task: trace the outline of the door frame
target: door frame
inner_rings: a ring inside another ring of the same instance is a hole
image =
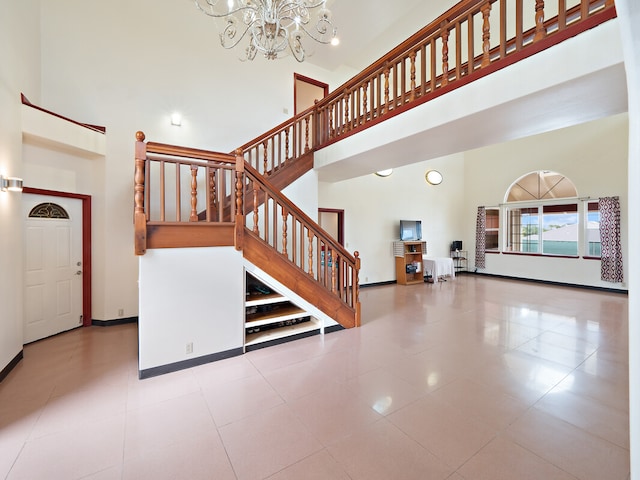
[[[329,92],[329,85],[325,83],[311,78],[294,72],[294,116],[298,114],[297,107],[297,83],[298,81],[306,83],[323,89],[325,98]]]
[[[92,276],[91,233],[91,222],[92,218],[91,207],[91,196],[82,194],[27,187],[23,187],[23,193],[30,194],[51,196],[63,198],[81,199],[82,203],[82,252],[83,274],[82,282],[83,288],[82,303],[83,321],[82,326],[92,326],[92,284],[91,280]]]
[[[318,214],[323,213],[333,213],[337,214],[337,224],[338,236],[337,240],[340,245],[344,246],[344,209],[319,208],[318,209]]]

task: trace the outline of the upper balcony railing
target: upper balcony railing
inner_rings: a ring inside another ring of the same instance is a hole
[[[306,153],[317,150],[445,93],[552,46],[615,17],[616,13],[613,0],[557,0],[553,2],[542,0],[463,0],[310,108],[241,147],[245,160],[261,173],[268,175]]]

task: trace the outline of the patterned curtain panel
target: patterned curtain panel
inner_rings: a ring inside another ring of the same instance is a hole
[[[599,199],[600,223],[601,257],[601,279],[604,281],[618,283],[623,282],[623,264],[620,240],[620,210],[619,197],[605,197]]]
[[[475,268],[485,268],[485,261],[486,239],[485,235],[486,227],[486,211],[484,206],[478,207],[476,229],[476,237],[475,260]]]

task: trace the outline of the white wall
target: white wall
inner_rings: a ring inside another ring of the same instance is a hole
[[[244,340],[244,272],[241,253],[230,247],[211,248],[161,249],[148,250],[140,259],[139,369],[144,370],[243,347]],[[187,355],[185,346],[193,342],[193,353]]]
[[[21,177],[23,173],[22,162],[21,110],[20,93],[24,88],[34,92],[34,100],[39,96],[40,66],[39,1],[35,0],[8,1],[2,0],[0,4],[0,174]],[[23,339],[22,314],[23,310],[22,279],[22,245],[21,194],[0,192],[0,372],[22,349]]]
[[[361,260],[360,282],[364,284],[395,280],[395,262],[392,252],[392,242],[399,239],[399,220],[422,220],[423,238],[427,243],[428,255],[437,257],[448,256],[451,241],[461,239],[465,229],[462,216],[465,184],[463,153],[394,169],[392,175],[383,178],[373,174],[335,183],[319,182],[319,208],[344,209],[345,235],[345,246],[350,252],[359,251]],[[439,186],[427,185],[424,176],[428,169],[436,169],[443,174],[444,180]]]
[[[505,194],[513,182],[524,174],[538,170],[553,170],[565,175],[573,181],[580,197],[620,196],[622,215],[621,233],[624,259],[628,258],[628,219],[627,164],[628,124],[626,113],[614,116],[551,132],[395,169],[391,177],[381,178],[373,174],[335,183],[319,182],[319,204],[320,208],[341,208],[345,210],[345,245],[350,251],[359,250],[362,261],[360,280],[364,284],[395,280],[395,266],[391,251],[391,241],[398,239],[398,220],[403,219],[417,219],[423,221],[423,238],[427,241],[429,256],[448,256],[451,240],[463,240],[464,249],[469,251],[469,268],[474,269],[476,212],[479,205],[496,206],[504,202]],[[486,273],[600,287],[626,289],[628,284],[614,284],[600,281],[600,261],[489,254],[486,258]],[[440,186],[429,186],[424,179],[425,172],[433,167],[445,176]],[[625,277],[629,269],[625,263]]]
[[[94,282],[93,319],[114,320],[120,308],[126,317],[137,315],[137,291],[138,263],[133,253],[132,198],[133,150],[136,130],[145,131],[148,140],[225,151],[231,151],[288,118],[293,112],[293,71],[329,83],[333,88],[344,80],[308,64],[298,64],[292,59],[269,62],[261,58],[245,63],[238,61],[238,51],[225,51],[220,47],[212,20],[199,12],[190,1],[164,2],[161,9],[152,0],[95,2],[75,0],[42,3],[42,106],[78,121],[107,126],[107,149],[100,181],[105,182],[103,192],[94,199],[94,229],[99,273]],[[171,127],[169,117],[173,111],[182,112],[182,127]],[[25,91],[28,97],[35,97],[34,92]]]
[[[479,149],[465,153],[465,208],[464,212],[465,238],[471,259],[475,259],[475,220],[478,206],[497,206],[504,202],[506,193],[514,181],[531,171],[548,170],[559,172],[572,180],[580,197],[590,197],[594,199],[605,196],[619,196],[621,205],[621,239],[624,259],[628,259],[628,216],[627,175],[628,126],[627,113],[543,134]],[[614,284],[600,281],[600,262],[592,260],[547,258],[526,256],[486,254],[486,273],[610,288],[626,288],[628,284]],[[625,277],[628,277],[628,265],[625,264]]]

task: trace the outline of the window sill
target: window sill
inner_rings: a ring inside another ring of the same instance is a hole
[[[561,258],[578,259],[581,257],[578,255],[562,255],[546,254],[540,253],[518,252],[510,252],[504,251],[506,252],[501,252],[505,255],[527,256],[538,257],[557,258]]]

